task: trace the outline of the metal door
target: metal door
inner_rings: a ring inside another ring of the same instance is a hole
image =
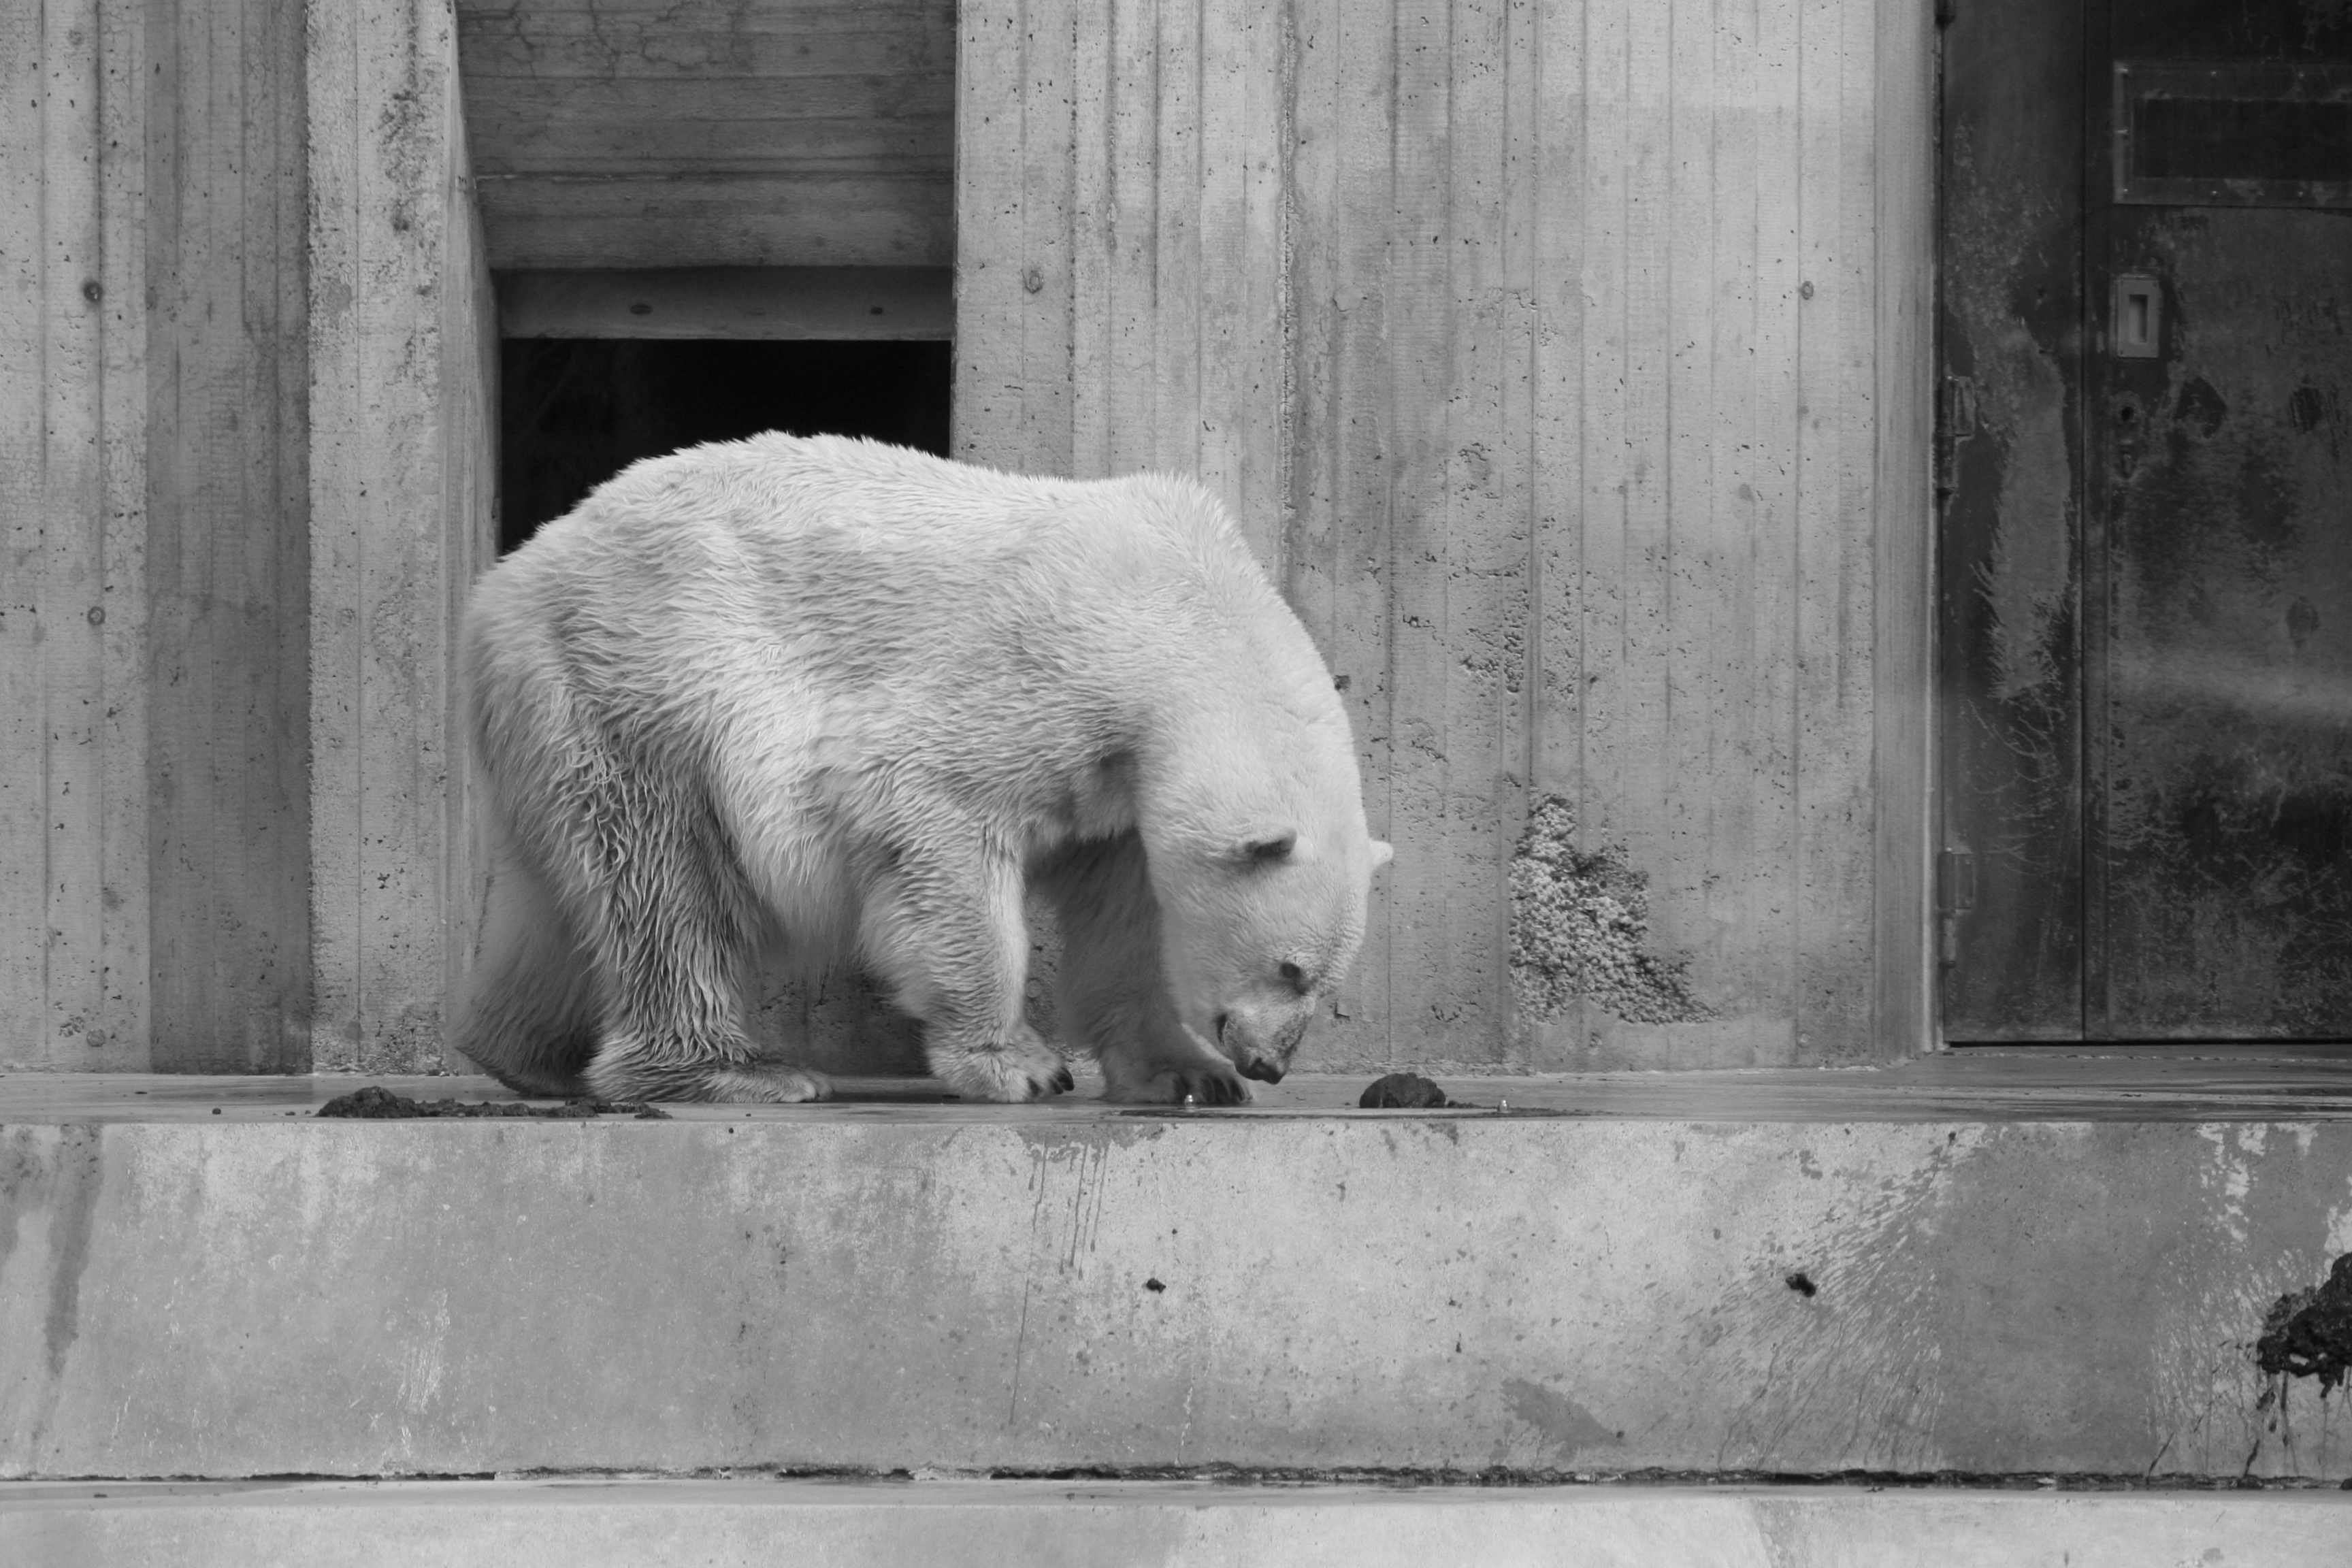
[[[1945,37],[1940,421],[1944,1030],[1949,1040],[2317,1039],[2352,1037],[2352,6],[2313,0],[2179,0],[2058,7],[2026,0],[1957,0]]]

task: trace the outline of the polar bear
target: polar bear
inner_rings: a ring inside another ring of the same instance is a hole
[[[765,963],[811,973],[855,962],[920,1024],[930,1068],[965,1098],[1023,1102],[1073,1087],[1063,1056],[1024,1023],[1024,885],[1055,903],[1065,941],[1058,1015],[1073,1044],[1094,1052],[1117,1101],[1243,1103],[1248,1077],[1275,1082],[1360,946],[1371,877],[1391,851],[1368,835],[1350,731],[1327,667],[1220,507],[1197,483],[1152,475],[1089,482],[1013,476],[864,440],[764,435],[635,463],[499,563],[477,586],[463,634],[464,717],[488,805],[493,858],[485,933],[457,1009],[457,1049],[517,1090],[630,1100],[809,1100],[829,1092],[821,1076],[758,1058],[744,1027],[747,984]]]

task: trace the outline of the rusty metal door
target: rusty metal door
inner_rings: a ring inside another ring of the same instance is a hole
[[[2055,7],[2034,0],[1956,0],[1945,36],[1941,354],[1942,932],[1944,1033],[1951,1041],[2352,1038],[2352,8],[2336,0],[2170,0]]]

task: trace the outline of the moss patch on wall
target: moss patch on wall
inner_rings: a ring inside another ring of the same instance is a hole
[[[1689,990],[1687,959],[1667,959],[1647,951],[1646,877],[1628,865],[1622,850],[1612,847],[1589,855],[1574,847],[1574,811],[1568,801],[1553,795],[1537,801],[1511,866],[1510,969],[1515,994],[1523,1014],[1537,1020],[1555,1016],[1579,996],[1627,1021],[1652,1023],[1696,1022],[1714,1016]]]

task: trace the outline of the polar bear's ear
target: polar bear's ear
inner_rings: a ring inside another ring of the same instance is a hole
[[[1392,845],[1387,841],[1372,840],[1371,845],[1371,866],[1375,873],[1391,863],[1394,853]]]

